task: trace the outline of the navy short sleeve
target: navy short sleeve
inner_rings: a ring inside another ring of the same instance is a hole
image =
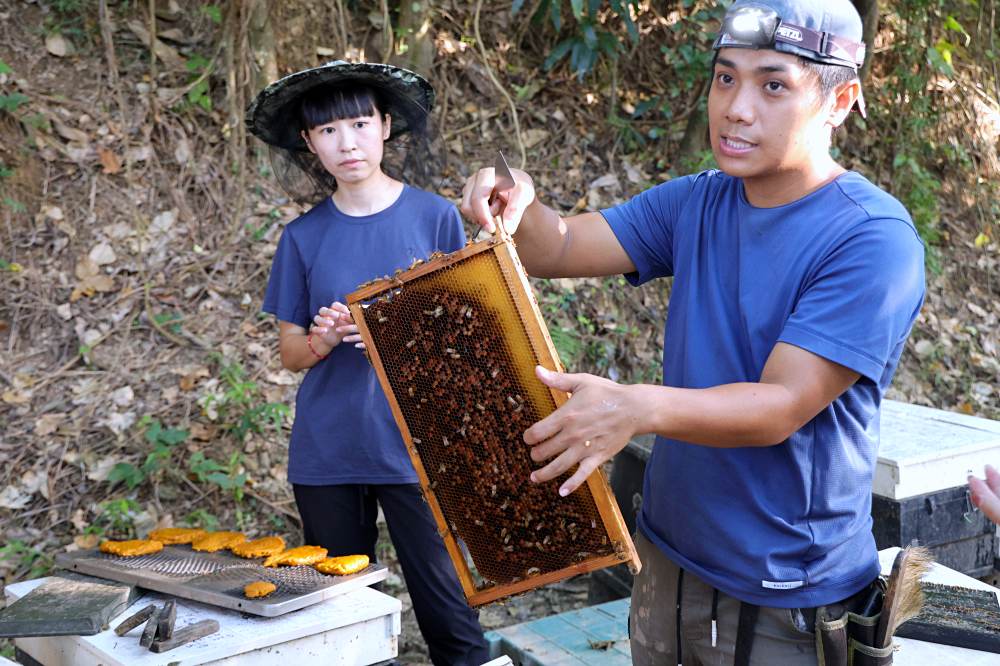
[[[307,288],[305,263],[291,234],[283,234],[280,240],[272,263],[272,267],[262,307],[264,311],[275,315],[277,319],[307,328],[310,322],[309,293]]]
[[[449,252],[461,248],[465,243],[464,231],[454,204],[437,195],[406,186],[395,203],[384,210],[365,216],[349,216],[340,211],[330,197],[285,227],[274,258],[262,309],[281,320],[307,328],[315,312],[334,302],[347,303],[349,295],[365,282],[409,266],[416,260],[425,260],[435,251]],[[289,480],[294,484],[325,485],[342,483],[415,484],[417,477],[381,385],[365,354],[348,343],[333,348],[327,357],[307,370],[297,393],[295,414],[289,446]]]
[[[674,275],[674,229],[683,208],[692,191],[695,176],[687,176],[666,182],[643,192],[621,205],[600,211],[636,267],[636,272],[625,276],[634,284],[639,285],[654,278]]]
[[[800,347],[853,370],[875,382],[879,381],[896,348],[907,335],[921,305],[924,292],[924,256],[922,243],[911,225],[899,219],[871,219],[862,224],[841,244],[825,257],[807,281],[794,309],[786,322],[779,340]]]
[[[437,248],[444,252],[452,252],[462,248],[466,242],[466,237],[461,217],[457,209],[453,205],[444,214],[442,222],[439,226]]]

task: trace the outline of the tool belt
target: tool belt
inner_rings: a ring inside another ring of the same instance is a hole
[[[890,636],[886,647],[876,646],[876,629],[881,615],[887,580],[880,576],[864,590],[865,602],[853,609],[848,605],[823,606],[817,609],[815,622],[817,649],[817,659],[819,666],[885,666],[893,663],[893,648]]]
[[[803,611],[815,628],[818,666],[885,666],[893,663],[893,648],[890,639],[888,647],[876,647],[876,630],[881,614],[887,581],[882,577],[878,577],[868,586],[851,597],[835,604]],[[734,662],[735,666],[749,666],[754,634],[759,607],[743,602],[740,609]]]

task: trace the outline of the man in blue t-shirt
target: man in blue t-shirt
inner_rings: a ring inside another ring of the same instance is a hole
[[[545,277],[624,275],[635,285],[660,277],[674,277],[664,339],[663,386],[623,385],[591,375],[537,371],[541,382],[573,394],[566,405],[524,433],[535,461],[549,463],[532,473],[531,482],[546,482],[576,468],[558,490],[566,496],[638,433],[658,434],[646,471],[636,542],[643,569],[634,581],[630,627],[635,664],[717,663],[816,664],[816,629],[879,602],[877,551],[871,532],[870,497],[879,437],[879,407],[924,296],[923,247],[907,212],[895,199],[856,173],[847,171],[830,156],[831,134],[863,100],[857,71],[864,59],[861,21],[849,0],[739,0],[729,9],[717,42],[708,106],[711,145],[720,169],[673,180],[644,192],[621,206],[562,219],[536,199],[531,177],[517,170],[513,189],[496,192],[493,170],[482,170],[466,184],[462,212],[491,231],[496,213],[515,234],[520,257],[530,274]]]

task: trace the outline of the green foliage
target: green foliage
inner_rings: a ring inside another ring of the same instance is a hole
[[[247,480],[247,474],[239,472],[243,455],[239,452],[233,452],[225,465],[210,458],[206,458],[201,451],[193,453],[188,462],[188,468],[190,472],[199,483],[210,483],[231,494],[237,502],[242,501]]]
[[[187,430],[168,428],[164,428],[160,422],[147,415],[140,419],[138,426],[145,428],[144,436],[151,449],[142,465],[138,467],[130,463],[118,463],[112,469],[107,480],[112,484],[123,482],[130,491],[155,475],[166,466],[173,454],[174,447],[186,440],[189,435]]]
[[[183,522],[190,527],[214,531],[218,529],[220,525],[219,519],[213,514],[204,509],[200,508],[187,515]]]
[[[246,371],[239,361],[228,362],[217,352],[210,355],[211,359],[219,364],[219,376],[222,386],[222,391],[207,394],[198,400],[209,418],[221,420],[223,428],[241,442],[251,433],[262,433],[269,424],[274,431],[280,432],[283,424],[290,414],[290,410],[286,404],[274,402],[262,402],[259,395],[260,391],[257,383],[247,378]]]
[[[704,106],[704,96],[700,93],[711,78],[711,64],[714,54],[712,49],[717,29],[731,0],[711,4],[706,7],[698,8],[692,0],[685,0],[683,4],[687,12],[669,28],[675,34],[671,45],[664,45],[659,48],[663,58],[670,68],[673,75],[666,82],[666,92],[643,99],[635,107],[632,117],[637,118],[656,114],[669,123],[681,112],[688,110],[692,102]],[[663,136],[660,128],[654,128],[647,133],[649,138],[654,140]]]
[[[631,13],[638,10],[639,0],[610,0],[606,3],[602,0],[570,0],[569,7],[573,22],[567,26],[569,34],[555,45],[544,62],[544,69],[550,70],[568,57],[570,67],[580,79],[593,70],[597,62],[603,57],[616,61],[623,47],[621,40],[609,27],[608,17],[618,17],[624,25],[632,43],[638,43],[638,30]],[[563,32],[563,0],[542,0],[531,20],[535,23],[543,23],[547,17],[558,34]],[[523,6],[525,0],[515,0],[512,6],[512,13],[517,14]]]
[[[166,328],[177,335],[182,333],[180,321],[183,320],[183,316],[176,312],[166,312],[154,315],[153,318],[157,325]]]
[[[29,101],[29,98],[25,95],[21,93],[12,93],[7,95],[0,95],[0,111],[6,111],[12,113],[18,109],[22,105]]]
[[[0,60],[0,74],[9,74],[13,72],[12,68],[8,64],[2,60]]]
[[[207,111],[211,111],[212,105],[209,83],[209,75],[205,72],[210,72],[211,62],[200,55],[196,54],[190,57],[184,65],[191,75],[189,84],[197,82],[187,93],[187,99],[190,104],[198,106]]]
[[[57,33],[75,38],[75,40],[88,40],[89,36],[86,30],[86,13],[92,7],[84,0],[52,0],[47,4],[52,11],[44,17],[44,31],[49,34]]]
[[[15,170],[6,166],[4,163],[0,162],[0,179],[8,178],[14,174]]]
[[[54,565],[54,559],[40,550],[32,547],[19,540],[15,539],[0,547],[0,560],[13,565],[14,577],[28,579],[38,578],[47,575],[52,569]]]
[[[565,327],[551,327],[549,333],[563,366],[568,368],[575,367],[583,349],[580,334],[571,328]]]
[[[928,269],[939,271],[939,256],[933,245],[940,240],[938,228],[940,217],[938,194],[941,188],[938,172],[949,163],[960,170],[969,160],[968,151],[935,139],[948,111],[930,83],[935,76],[955,77],[956,58],[963,55],[970,37],[954,14],[948,12],[944,0],[902,0],[894,4],[897,14],[893,17],[901,26],[892,50],[887,56],[894,59],[882,100],[901,100],[906,109],[905,122],[896,108],[878,109],[885,127],[891,127],[891,190],[907,207],[918,231],[928,247],[927,258]]]
[[[93,523],[83,531],[87,534],[94,534],[111,538],[122,539],[135,538],[136,534],[134,520],[140,508],[137,502],[128,498],[122,498],[103,502],[99,506],[99,512]]]
[[[6,196],[3,201],[4,206],[8,208],[15,213],[25,213],[27,210],[26,206],[22,203],[13,199],[12,197]]]
[[[934,246],[940,238],[937,226],[940,218],[938,195],[941,185],[939,180],[935,177],[914,158],[904,153],[896,154],[893,164],[895,171],[894,186],[897,190],[897,194],[908,210],[921,237],[927,245],[926,262],[929,269],[936,273],[940,272],[939,256]]]
[[[208,17],[214,24],[221,24],[222,20],[222,10],[218,5],[212,4],[201,6],[200,11]]]

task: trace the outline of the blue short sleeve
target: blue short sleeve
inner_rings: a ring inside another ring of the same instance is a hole
[[[306,281],[307,272],[301,255],[290,233],[283,233],[272,261],[272,267],[263,303],[262,310],[276,316],[278,320],[288,322],[308,329],[310,321],[309,296]]]
[[[683,208],[691,194],[696,176],[687,176],[666,182],[643,192],[621,205],[601,211],[618,240],[636,267],[636,271],[625,276],[634,285],[642,284],[654,278],[674,275],[674,229]]]
[[[455,206],[450,206],[444,216],[438,232],[437,246],[440,251],[448,253],[456,251],[464,246],[466,242],[466,237],[461,216]]]
[[[786,322],[779,340],[802,348],[853,370],[878,383],[898,346],[904,341],[919,311],[924,295],[924,254],[922,244],[912,226],[901,219],[869,219],[827,256],[808,279],[792,313]]]

